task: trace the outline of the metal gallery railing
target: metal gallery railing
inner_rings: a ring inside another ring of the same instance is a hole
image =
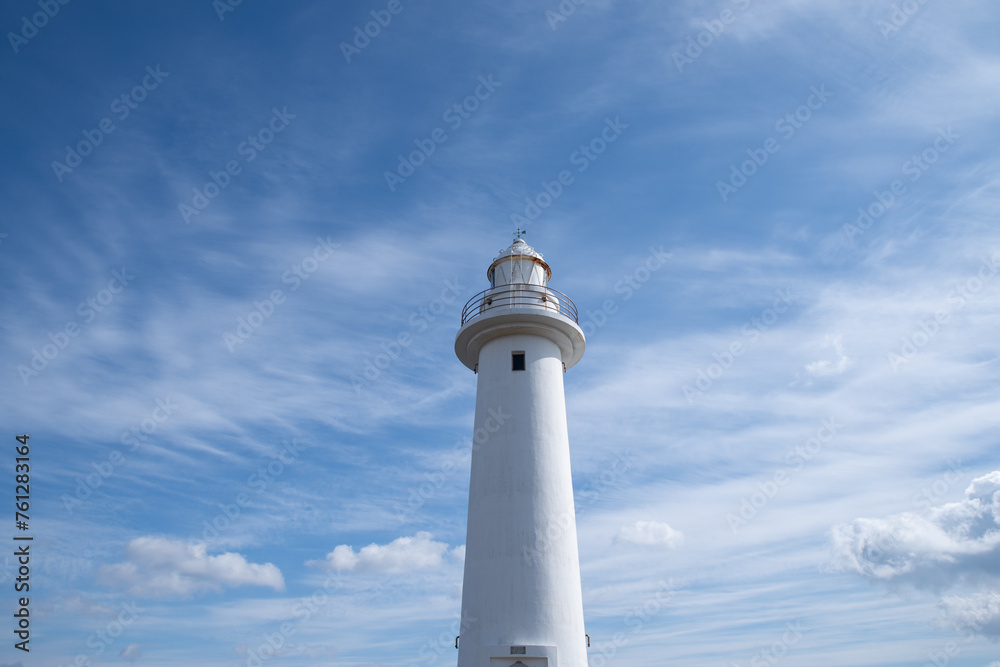
[[[579,323],[577,308],[570,298],[561,292],[544,286],[524,283],[516,283],[488,289],[474,296],[464,307],[462,312],[461,325],[465,324],[470,320],[489,311],[502,308],[511,308],[524,306],[549,309]]]

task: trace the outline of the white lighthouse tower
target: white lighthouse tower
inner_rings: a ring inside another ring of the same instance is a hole
[[[478,375],[463,592],[458,667],[586,667],[587,661],[577,537],[562,373],[580,361],[586,347],[575,306],[568,297],[548,287],[549,265],[519,237],[493,261],[487,272],[491,287],[470,300],[465,307],[454,347],[461,362]]]

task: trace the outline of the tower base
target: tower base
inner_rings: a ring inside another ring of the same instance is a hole
[[[476,667],[558,667],[557,650],[556,646],[526,645],[518,646],[503,645],[499,646],[485,646],[480,649],[480,660],[476,661]]]

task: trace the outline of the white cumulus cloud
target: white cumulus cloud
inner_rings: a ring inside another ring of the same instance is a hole
[[[926,513],[906,512],[881,519],[861,518],[833,529],[833,541],[836,564],[843,570],[855,571],[869,579],[907,583],[923,588],[939,590],[959,582],[1000,584],[1000,470],[971,481],[963,500],[930,508]]]
[[[623,526],[616,536],[617,540],[645,546],[665,546],[669,548],[676,548],[683,542],[683,534],[665,523],[656,521],[647,521],[639,520],[630,526]]]
[[[449,551],[447,544],[435,541],[431,533],[422,531],[411,537],[400,537],[386,545],[370,544],[356,552],[351,545],[338,545],[321,563],[327,567],[339,571],[378,572],[394,574],[429,569],[435,569],[443,566],[446,555],[458,560],[464,558],[464,546],[457,547]]]
[[[286,589],[280,569],[272,564],[254,564],[238,553],[224,553],[217,555],[208,555],[206,545],[158,537],[142,537],[133,540],[127,545],[125,551],[127,558],[125,562],[103,566],[99,571],[98,580],[102,584],[125,589],[132,595],[157,597],[166,596],[185,596],[206,590],[221,591],[223,587],[236,587],[246,585],[270,587],[279,592]]]
[[[995,639],[1000,638],[1000,592],[990,592],[967,597],[945,597],[938,603],[946,619],[957,630],[964,633],[979,634]]]
[[[841,570],[855,572],[872,581],[910,585],[939,592],[959,586],[976,590],[976,595],[943,597],[939,603],[947,623],[962,631],[1000,639],[1000,471],[995,471],[971,481],[961,501],[931,507],[922,513],[906,512],[882,519],[860,518],[849,524],[835,527],[832,534],[835,565]]]

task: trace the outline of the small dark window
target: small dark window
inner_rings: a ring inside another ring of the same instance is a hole
[[[525,362],[525,352],[512,352],[512,371],[523,371],[526,369]]]
[[[526,646],[510,646],[510,655],[526,655]]]

